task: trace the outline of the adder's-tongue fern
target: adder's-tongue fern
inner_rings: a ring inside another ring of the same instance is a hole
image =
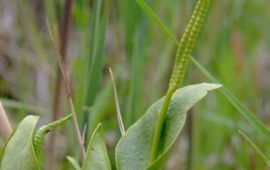
[[[159,112],[159,115],[154,132],[152,145],[150,159],[150,164],[157,159],[159,146],[160,144],[161,134],[169,104],[172,96],[182,82],[193,50],[200,31],[202,26],[205,21],[206,17],[210,4],[211,0],[198,0],[196,6],[189,22],[185,30],[182,38],[179,44],[175,60],[175,62],[168,89],[162,106]]]
[[[175,62],[172,75],[170,80],[170,84],[169,87],[173,87],[176,86],[176,88],[182,83],[185,73],[189,60],[190,56],[192,52],[203,23],[204,23],[209,6],[211,0],[199,0],[196,6],[192,16],[185,30],[182,38],[179,44],[179,46],[176,55]]]

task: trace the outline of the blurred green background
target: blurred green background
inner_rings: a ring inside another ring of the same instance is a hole
[[[114,147],[120,136],[115,110],[111,81],[107,67],[111,67],[114,72],[124,124],[128,127],[137,120],[152,103],[163,96],[167,87],[177,47],[174,43],[140,8],[134,0],[35,0],[0,0],[0,98],[8,112],[8,116],[14,127],[26,114],[36,114],[41,116],[40,125],[69,113],[67,102],[67,95],[59,77],[57,59],[48,34],[47,20],[54,33],[67,67],[70,74],[76,110],[80,121],[81,130],[87,125],[87,137],[100,121],[103,125],[112,162],[114,158]],[[196,46],[194,57],[223,84],[229,89],[259,118],[268,126],[270,122],[270,21],[270,0],[229,0],[223,1],[213,0],[208,18]],[[191,110],[184,129],[167,164],[167,169],[172,170],[184,169],[191,170],[262,170],[267,168],[264,162],[249,144],[238,134],[239,129],[245,131],[266,155],[270,153],[269,141],[251,126],[234,108],[221,93],[217,92],[210,95]],[[147,3],[175,36],[180,39],[196,1],[192,0],[148,0]],[[44,161],[49,162],[48,155],[53,154],[54,169],[72,169],[65,159],[66,155],[78,155],[78,147],[76,143],[75,133],[70,123],[55,133],[57,140],[46,139],[46,146],[44,150]],[[185,85],[209,81],[192,62],[185,78]],[[52,142],[54,147],[50,148]]]

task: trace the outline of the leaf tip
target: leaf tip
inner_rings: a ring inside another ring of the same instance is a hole
[[[208,87],[209,92],[211,90],[213,90],[218,89],[222,87],[223,85],[222,84],[212,83],[201,83],[201,85]]]

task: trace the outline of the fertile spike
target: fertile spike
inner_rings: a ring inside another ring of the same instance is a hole
[[[189,62],[189,58],[194,48],[194,46],[200,31],[203,23],[204,23],[209,7],[211,0],[198,0],[197,4],[192,15],[187,27],[186,28],[183,35],[182,39],[180,41],[175,60],[175,62],[172,75],[170,81],[170,87],[175,89],[179,86],[178,85],[182,83],[185,71]]]
[[[53,122],[49,124],[43,126],[38,129],[34,137],[33,142],[34,148],[37,156],[38,155],[39,155],[43,142],[45,135],[46,134],[52,130],[54,128],[60,125],[62,125],[66,122],[71,119],[72,115],[73,114],[69,114],[69,115]]]
[[[160,110],[153,136],[152,146],[151,150],[150,161],[151,164],[157,158],[158,154],[158,150],[160,143],[162,129],[166,118],[166,114],[173,94],[182,82],[189,62],[190,57],[194,48],[196,41],[202,26],[205,21],[211,0],[198,0],[196,6],[189,22],[186,28],[182,38],[179,44],[175,60],[175,62],[169,85],[164,101]]]

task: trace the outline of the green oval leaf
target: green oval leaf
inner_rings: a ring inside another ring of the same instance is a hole
[[[103,135],[102,126],[101,124],[98,124],[92,136],[88,145],[87,151],[86,158],[84,161],[82,170],[111,170],[111,166],[108,154],[107,153],[106,143],[105,143]]]
[[[165,124],[162,135],[163,139],[161,139],[162,143],[159,149],[159,156],[157,160],[152,164],[148,167],[150,157],[150,153],[153,134],[154,129],[156,121],[158,116],[158,112],[162,104],[163,98],[154,103],[139,120],[135,123],[128,129],[126,134],[120,139],[116,147],[116,163],[117,169],[122,170],[132,170],[155,169],[159,169],[168,154],[170,149],[175,141],[181,130],[184,124],[186,116],[186,113],[190,108],[204,97],[205,97],[208,91],[216,89],[222,85],[214,84],[203,83],[201,84],[187,86],[178,90],[174,93],[173,97],[170,103]]]
[[[0,167],[1,170],[38,170],[40,169],[33,146],[33,133],[35,129],[38,120],[38,116],[26,116],[28,117],[24,118],[7,142],[4,149],[3,150]]]

